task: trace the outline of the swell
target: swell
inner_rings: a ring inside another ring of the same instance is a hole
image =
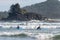
[[[53,40],[60,40],[60,35],[57,35],[53,37]]]
[[[20,32],[0,32],[0,37],[27,37],[28,35],[28,34]]]
[[[28,35],[24,34],[19,34],[15,35],[0,35],[0,37],[28,37]]]

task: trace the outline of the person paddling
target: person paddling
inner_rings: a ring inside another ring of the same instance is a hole
[[[39,26],[36,28],[41,30],[40,26]]]
[[[17,26],[17,29],[19,29],[19,26]]]

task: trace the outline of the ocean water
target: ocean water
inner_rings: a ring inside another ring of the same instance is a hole
[[[59,34],[60,36],[60,29],[44,29],[42,28],[41,30],[33,29],[22,29],[10,28],[0,28],[0,40],[60,40],[59,36],[60,38]]]

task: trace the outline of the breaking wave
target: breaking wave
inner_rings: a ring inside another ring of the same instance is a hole
[[[25,33],[17,32],[0,32],[0,37],[26,37],[29,36]]]
[[[35,33],[23,32],[0,32],[0,37],[29,37],[34,38],[40,40],[51,39],[53,36],[53,34],[49,34],[43,33]]]
[[[33,38],[39,40],[51,40],[56,38],[57,40],[58,38],[59,36],[60,38],[60,33],[59,35],[60,31],[54,31],[48,32],[51,30],[48,31],[44,30],[46,31],[42,30],[18,30],[12,29],[14,30],[10,30],[6,29],[8,30],[3,30],[1,31],[0,29],[0,37],[24,37],[22,38],[27,37]]]

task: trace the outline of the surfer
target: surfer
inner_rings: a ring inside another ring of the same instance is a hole
[[[39,26],[36,28],[41,30],[40,26]]]
[[[19,26],[17,26],[17,29],[19,29]]]

